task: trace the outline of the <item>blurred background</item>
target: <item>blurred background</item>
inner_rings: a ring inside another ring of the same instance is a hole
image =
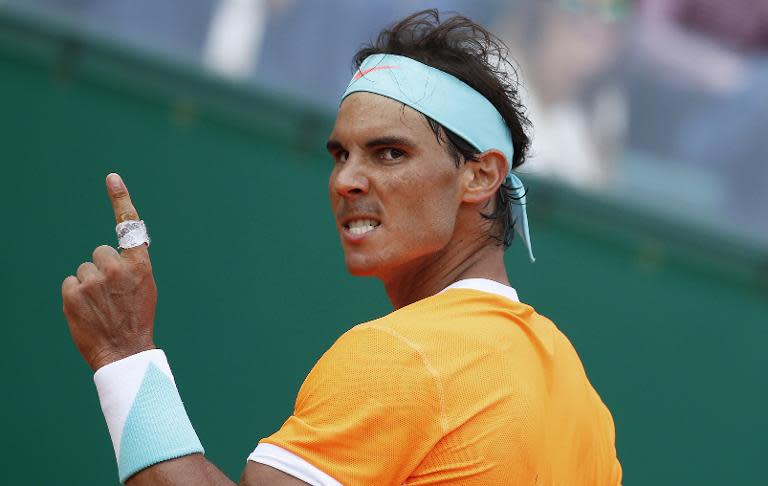
[[[517,241],[507,255],[510,277],[523,299],[556,322],[579,350],[591,380],[614,415],[626,484],[759,484],[768,401],[768,143],[768,0],[368,0],[0,0],[0,202],[5,210],[0,255],[0,290],[6,350],[0,357],[3,390],[0,453],[11,484],[117,484],[116,468],[89,372],[70,342],[62,312],[58,285],[98,245],[115,239],[102,179],[110,170],[122,173],[155,239],[152,251],[161,296],[157,326],[158,343],[167,350],[192,419],[211,459],[235,479],[259,438],[275,430],[289,414],[300,383],[318,356],[346,329],[390,310],[380,284],[345,275],[325,192],[330,160],[323,151],[339,99],[352,73],[351,55],[389,23],[424,7],[463,13],[488,27],[508,44],[533,129],[532,154],[520,171],[529,186],[529,209],[537,262],[530,266]]]

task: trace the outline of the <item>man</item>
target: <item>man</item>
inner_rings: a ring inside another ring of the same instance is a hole
[[[522,185],[509,169],[522,163],[528,140],[515,90],[490,62],[501,46],[486,31],[462,16],[440,23],[437,13],[429,10],[405,19],[356,55],[357,71],[346,92],[327,146],[335,162],[329,183],[330,197],[349,272],[382,279],[395,311],[385,317],[350,329],[322,356],[302,385],[293,414],[278,432],[263,440],[249,457],[240,484],[247,485],[551,484],[615,485],[621,482],[621,470],[616,458],[612,417],[589,383],[573,347],[552,323],[518,300],[504,269],[503,252],[516,229],[530,250]],[[152,333],[156,296],[144,227],[119,176],[111,174],[106,178],[123,254],[103,245],[63,283],[64,308],[75,343],[92,369],[116,453],[121,480],[130,485],[233,484],[203,457],[200,443],[186,415],[164,354],[155,348]]]

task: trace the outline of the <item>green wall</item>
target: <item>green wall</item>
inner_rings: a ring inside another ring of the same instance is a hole
[[[124,176],[154,239],[151,251],[160,294],[155,341],[167,351],[188,410],[210,458],[235,480],[258,439],[278,428],[291,410],[296,391],[315,360],[348,327],[387,312],[389,306],[379,283],[346,276],[325,193],[330,162],[322,149],[333,115],[280,94],[235,86],[209,78],[194,67],[139,53],[52,22],[0,10],[0,200],[3,210],[0,276],[4,351],[0,355],[2,386],[0,449],[6,484],[117,484],[112,449],[88,369],[71,342],[61,308],[59,285],[97,245],[114,241],[112,214],[102,186],[105,173],[116,170]],[[664,221],[613,201],[607,201],[539,181],[530,188],[531,217],[538,261],[529,265],[519,244],[507,257],[510,277],[523,299],[554,320],[579,350],[590,378],[614,414],[626,484],[754,484],[764,478],[763,454],[768,410],[766,251],[674,221]]]

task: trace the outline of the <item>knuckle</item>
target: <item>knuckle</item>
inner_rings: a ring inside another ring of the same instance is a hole
[[[78,287],[80,293],[86,292],[90,288],[92,280],[90,279],[82,279]]]
[[[65,302],[62,308],[65,316],[70,324],[75,316],[75,314],[71,309],[69,305]]]
[[[138,220],[138,216],[135,210],[131,209],[130,209],[119,212],[118,217],[119,221],[123,222],[124,221]]]
[[[93,265],[93,263],[89,262],[82,262],[78,267],[77,272],[80,277],[80,275],[84,276],[86,275]]]
[[[112,259],[110,258],[100,262],[99,268],[103,273],[108,274],[112,274],[116,273],[120,270],[122,266],[120,261],[116,259]]]
[[[127,188],[123,185],[119,186],[121,187],[113,188],[112,191],[112,195],[115,200],[120,200],[125,198],[128,197],[128,193]]]
[[[70,289],[62,293],[62,302],[65,315],[69,316],[77,314],[76,310],[77,311],[81,306],[83,298],[81,292],[83,290],[76,286],[76,288]]]
[[[135,272],[141,275],[147,275],[152,273],[152,268],[151,263],[149,259],[143,259],[137,261],[133,263],[133,267]]]
[[[104,279],[104,275],[93,262],[84,262],[78,267],[77,276],[79,283],[78,287],[81,292],[90,295],[94,289],[95,284],[101,284]]]
[[[63,300],[65,304],[76,299],[78,292],[78,287],[75,285],[67,285],[62,287],[62,294]]]
[[[118,277],[121,273],[121,267],[120,263],[113,260],[111,260],[104,262],[101,268],[102,275],[108,279],[114,279]]]
[[[116,252],[112,246],[106,245],[101,245],[93,250],[92,255],[95,259],[100,256],[105,257],[110,255]]]
[[[105,277],[110,278],[115,277],[119,272],[121,265],[119,254],[111,246],[105,245],[101,245],[94,250],[93,255],[93,261],[97,268]]]
[[[101,279],[95,279],[89,279],[83,282],[80,286],[80,292],[89,299],[102,294],[105,287],[105,282]]]

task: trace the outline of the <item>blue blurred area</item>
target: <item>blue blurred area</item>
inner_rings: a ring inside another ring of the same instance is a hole
[[[5,2],[18,7],[27,7],[55,16],[71,19],[82,27],[177,56],[199,58],[203,48],[208,30],[211,16],[218,0],[188,0],[168,1],[136,0],[126,1],[104,0],[11,0]]]
[[[491,21],[495,9],[487,2],[470,2],[459,0],[428,1],[422,0],[403,0],[363,2],[352,0],[337,0],[329,2],[295,2],[295,9],[276,14],[267,25],[255,77],[271,85],[293,90],[303,96],[317,99],[334,108],[352,75],[352,57],[359,47],[375,39],[381,28],[398,20],[409,13],[424,9],[437,7],[445,11],[459,11],[481,21]]]
[[[6,3],[65,18],[88,29],[170,56],[202,64],[226,77],[245,83],[256,83],[333,109],[351,74],[351,56],[364,43],[371,41],[383,27],[416,10],[431,7],[460,12],[487,26],[507,42],[522,85],[521,94],[533,123],[534,148],[522,172],[547,177],[582,189],[625,198],[649,210],[711,226],[713,231],[724,231],[768,245],[768,138],[761,135],[768,116],[768,0],[717,2],[710,0],[513,0],[372,1],[334,0],[131,0],[11,0]]]

